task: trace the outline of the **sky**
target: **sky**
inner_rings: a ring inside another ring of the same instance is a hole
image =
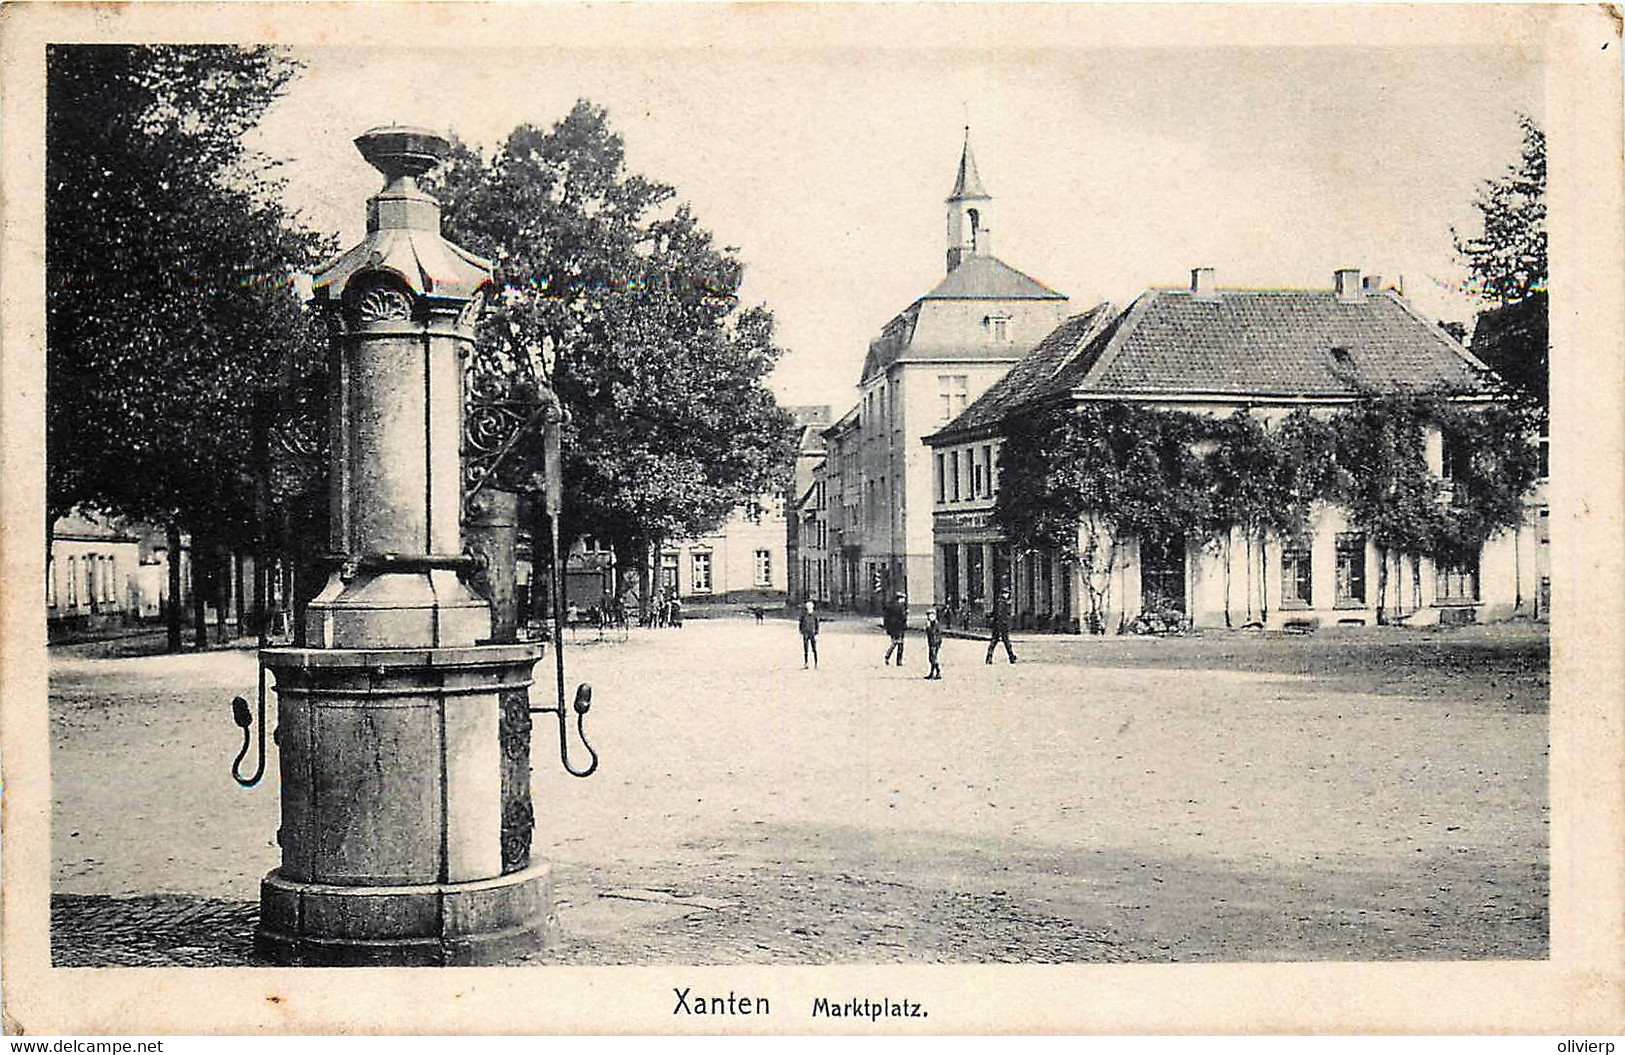
[[[782,403],[850,407],[868,340],[944,275],[945,212],[967,124],[980,175],[991,196],[992,251],[1006,263],[1069,295],[1077,312],[1105,298],[1124,305],[1147,286],[1182,286],[1195,266],[1214,267],[1219,286],[1328,288],[1337,267],[1356,267],[1394,282],[1430,317],[1468,321],[1474,305],[1453,288],[1465,277],[1452,249],[1450,226],[1472,230],[1474,189],[1519,158],[1519,111],[1541,118],[1543,71],[1537,55],[1495,46],[1091,47],[1074,37],[1050,43],[1035,35],[995,47],[945,36],[913,45],[849,36],[806,46],[704,43],[676,34],[666,43],[538,48],[295,47],[305,71],[263,121],[254,145],[282,161],[288,201],[314,227],[353,245],[363,234],[364,202],[380,181],[350,145],[355,134],[381,123],[420,124],[490,148],[520,123],[552,125],[581,97],[606,107],[633,170],[673,185],[722,245],[735,247],[746,266],[743,300],[772,307],[786,354],[769,382]]]

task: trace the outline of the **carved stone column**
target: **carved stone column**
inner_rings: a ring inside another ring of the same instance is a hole
[[[526,691],[539,650],[527,644],[488,644],[494,624],[488,602],[463,580],[473,562],[463,555],[461,533],[462,356],[470,349],[481,300],[490,281],[488,264],[440,238],[438,204],[415,183],[448,155],[448,141],[429,131],[395,127],[365,132],[355,144],[388,182],[368,204],[368,237],[315,276],[314,301],[332,326],[329,425],[332,573],[305,613],[307,647],[263,650],[261,661],[277,678],[282,864],[262,882],[257,948],[282,963],[391,965],[484,963],[541,946],[553,925],[548,867],[504,870],[501,721],[504,694]]]

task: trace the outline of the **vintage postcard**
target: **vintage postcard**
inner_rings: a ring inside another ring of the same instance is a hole
[[[4,1029],[16,1034],[464,1034],[1444,1033],[1602,1035],[1625,1030],[1622,924],[1622,190],[1619,13],[1603,6],[835,4],[38,5],[0,10],[6,138],[3,193],[3,678]]]

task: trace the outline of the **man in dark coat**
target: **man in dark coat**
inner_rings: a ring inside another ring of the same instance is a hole
[[[928,649],[929,669],[925,680],[941,680],[941,673],[939,663],[939,654],[943,639],[943,628],[938,622],[936,608],[927,609],[925,632]]]
[[[1010,591],[1004,590],[993,603],[990,615],[991,635],[985,659],[986,664],[992,664],[996,646],[1002,641],[1010,663],[1018,662],[1009,636],[1010,622]]]
[[[815,669],[818,664],[817,639],[819,620],[814,611],[814,603],[810,600],[805,603],[804,609],[799,618],[799,628],[803,646],[803,669],[807,669],[810,655],[812,665]]]
[[[884,662],[889,663],[895,651],[897,666],[903,666],[904,642],[907,625],[907,618],[904,594],[898,593],[894,601],[886,605],[883,611],[883,626],[891,639]]]

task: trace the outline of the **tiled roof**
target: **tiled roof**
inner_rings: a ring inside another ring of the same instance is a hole
[[[1065,295],[1010,267],[994,257],[973,255],[968,257],[934,288],[920,299],[1066,299]]]
[[[1086,312],[1066,319],[1006,374],[936,435],[943,436],[968,432],[997,424],[1011,409],[1054,390],[1057,372],[1067,368],[1075,357],[1101,345],[1100,336],[1117,317],[1111,304],[1104,302]]]
[[[1342,303],[1334,292],[1289,290],[1221,291],[1214,299],[1194,298],[1186,291],[1152,290],[1120,314],[1107,303],[1066,320],[964,412],[930,439],[940,442],[996,425],[1002,418],[1045,397],[1070,392],[1079,395],[1114,395],[1330,398],[1426,391],[1484,394],[1493,390],[1486,368],[1443,330],[1415,313],[1403,299],[1388,293],[1368,294],[1358,303]]]
[[[798,452],[802,454],[822,453],[826,448],[823,430],[828,427],[827,423],[818,423],[799,426]]]
[[[138,532],[119,517],[100,513],[83,507],[77,507],[55,520],[52,530],[53,537],[81,540],[100,540],[133,542],[139,539]]]
[[[1222,291],[1214,298],[1193,297],[1188,291],[1148,291],[1132,306],[1108,344],[1091,361],[1074,363],[1057,382],[1086,392],[1154,394],[1223,394],[1243,396],[1343,396],[1439,390],[1476,393],[1488,391],[1482,365],[1440,328],[1417,315],[1407,304],[1391,293],[1369,293],[1356,303],[1344,303],[1331,291],[1268,290]]]

